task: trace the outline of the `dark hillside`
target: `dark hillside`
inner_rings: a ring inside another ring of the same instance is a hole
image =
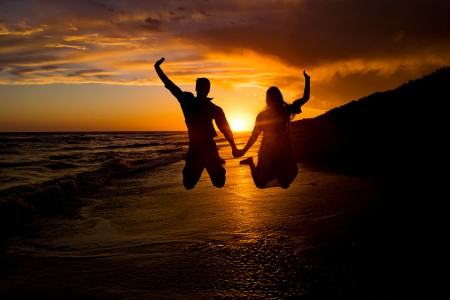
[[[402,173],[417,169],[428,170],[429,164],[438,154],[442,154],[443,146],[448,135],[444,121],[443,111],[450,100],[450,67],[444,67],[420,79],[410,81],[395,89],[383,92],[378,92],[329,111],[324,114],[313,119],[306,119],[293,122],[291,129],[291,135],[294,152],[298,162],[319,161],[339,170],[372,175],[384,175],[388,173]]]

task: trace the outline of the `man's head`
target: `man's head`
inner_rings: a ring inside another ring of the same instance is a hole
[[[196,81],[196,87],[197,97],[202,98],[206,98],[210,91],[210,81],[206,78],[201,77],[203,78],[198,78]]]

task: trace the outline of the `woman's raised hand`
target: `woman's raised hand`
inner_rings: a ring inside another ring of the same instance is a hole
[[[305,79],[309,79],[310,77],[306,72],[304,69],[303,74],[305,78]]]

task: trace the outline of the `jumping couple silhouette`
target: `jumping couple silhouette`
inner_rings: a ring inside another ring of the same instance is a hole
[[[217,135],[213,125],[213,120],[231,146],[234,158],[242,157],[256,141],[261,133],[263,133],[262,139],[258,153],[258,160],[256,166],[251,156],[245,159],[239,163],[249,165],[254,183],[259,188],[266,188],[271,181],[278,180],[279,187],[287,189],[296,177],[298,172],[298,168],[292,152],[289,134],[289,125],[295,115],[301,113],[301,107],[310,99],[310,76],[304,71],[305,84],[303,97],[289,104],[284,101],[281,91],[275,86],[270,87],[266,93],[266,108],[257,115],[252,133],[243,149],[237,149],[230,127],[222,108],[212,103],[208,95],[210,91],[210,81],[206,78],[197,78],[196,83],[196,97],[190,92],[183,91],[167,77],[160,67],[165,58],[160,58],[154,65],[157,74],[166,87],[177,99],[183,112],[188,131],[189,141],[189,146],[183,171],[183,184],[186,189],[193,189],[199,180],[205,167],[214,186],[220,188],[224,186],[226,169],[222,166],[225,162],[220,156],[214,139]]]

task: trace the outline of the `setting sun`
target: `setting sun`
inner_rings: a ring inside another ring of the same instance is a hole
[[[230,126],[233,131],[245,131],[246,129],[246,125],[247,125],[245,121],[241,119],[235,119],[231,121]]]
[[[250,131],[253,129],[254,121],[251,121],[255,118],[253,116],[247,112],[244,112],[240,111],[238,112],[233,112],[229,113],[228,121],[231,129],[234,132],[243,132]]]

